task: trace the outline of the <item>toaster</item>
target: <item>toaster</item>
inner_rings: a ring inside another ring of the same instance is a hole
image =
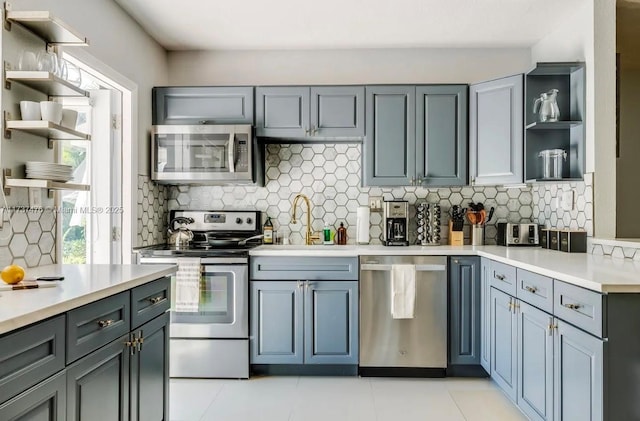
[[[529,223],[497,223],[497,244],[504,246],[539,246],[539,227],[537,224]]]

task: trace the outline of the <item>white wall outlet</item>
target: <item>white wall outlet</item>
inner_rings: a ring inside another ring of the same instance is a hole
[[[382,210],[382,206],[383,198],[378,196],[370,196],[369,199],[369,205],[370,211],[375,212],[381,212]]]
[[[42,206],[42,189],[38,188],[29,188],[29,207],[32,208],[41,208]]]
[[[0,229],[4,228],[3,227],[4,221],[4,214],[5,208],[0,208]]]
[[[557,197],[559,198],[558,208],[560,208],[566,211],[572,211],[574,208],[574,192],[575,191],[571,190],[570,191],[566,191],[559,193],[561,194]]]

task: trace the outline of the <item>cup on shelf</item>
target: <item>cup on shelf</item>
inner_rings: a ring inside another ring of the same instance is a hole
[[[63,60],[66,65],[67,73],[66,80],[70,83],[75,86],[80,87],[82,82],[81,71],[77,66],[70,62]]]
[[[32,71],[37,70],[37,60],[36,55],[33,51],[23,50],[20,53],[18,63],[18,70],[23,71]]]
[[[78,112],[74,110],[68,109],[62,109],[62,119],[60,124],[65,127],[75,130],[77,122]]]
[[[56,124],[60,124],[62,119],[62,104],[56,102],[50,101],[41,101],[40,104],[42,120],[48,121],[52,122]]]
[[[21,119],[26,121],[41,120],[41,107],[39,102],[29,101],[20,101],[20,105]]]
[[[37,54],[37,69],[40,71],[44,71],[49,72],[55,74],[59,74],[58,59],[57,55],[52,52],[42,51]]]

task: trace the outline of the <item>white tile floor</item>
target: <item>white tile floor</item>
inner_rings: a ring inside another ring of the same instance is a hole
[[[418,420],[441,421],[518,421],[527,419],[519,411],[491,381],[486,379],[406,379],[339,377],[255,377],[250,380],[202,380],[172,379],[170,387],[170,421],[247,421],[251,420],[278,421],[314,421],[371,420],[407,421]]]

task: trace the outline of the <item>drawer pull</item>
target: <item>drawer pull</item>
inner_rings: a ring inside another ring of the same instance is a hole
[[[149,300],[151,303],[152,304],[156,304],[163,300],[163,297],[161,296],[156,296],[158,297],[153,297],[149,298]]]
[[[563,306],[569,309],[574,310],[578,310],[580,307],[581,309],[581,305],[577,304],[563,304]]]
[[[537,292],[537,288],[528,286],[525,286],[525,288],[528,292],[536,294],[535,293]]]
[[[501,281],[505,281],[506,277],[503,275],[498,274],[494,274],[494,277],[497,279]]]
[[[105,328],[111,326],[114,322],[114,320],[110,319],[106,319],[108,320],[100,320],[99,319],[98,324],[100,328]]]

